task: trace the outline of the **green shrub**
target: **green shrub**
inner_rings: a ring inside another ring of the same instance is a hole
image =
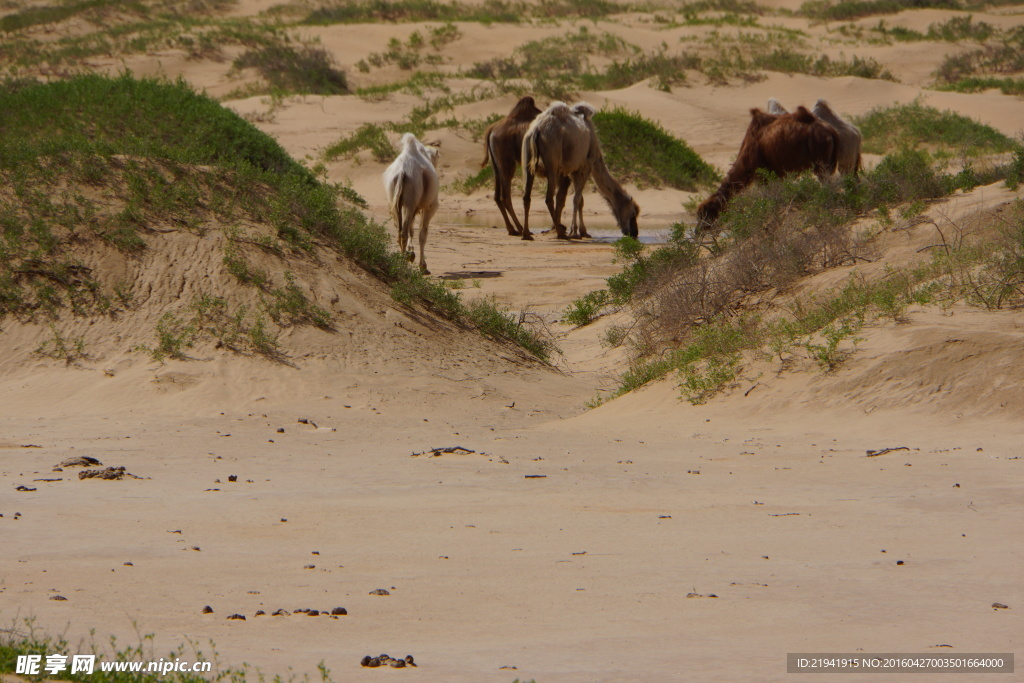
[[[619,107],[596,113],[593,120],[602,143],[602,149],[608,168],[620,182],[633,182],[640,186],[667,187],[690,191],[719,181],[719,174],[683,141],[671,135],[657,123]]]
[[[941,111],[915,101],[909,104],[876,108],[862,116],[854,117],[854,123],[860,127],[864,139],[863,151],[867,153],[882,154],[904,147],[924,146],[928,148],[955,151],[959,153],[974,156],[1010,151],[1014,146],[1013,141],[993,128],[962,115],[949,111]]]

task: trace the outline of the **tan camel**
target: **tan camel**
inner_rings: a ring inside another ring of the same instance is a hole
[[[859,129],[853,124],[842,118],[832,110],[827,101],[823,99],[818,99],[812,111],[816,117],[832,126],[839,135],[839,144],[837,158],[837,169],[839,173],[856,175],[860,171],[862,164],[861,148],[862,144],[862,135]]]
[[[559,240],[590,236],[582,222],[583,190],[588,179],[593,176],[599,193],[609,205],[622,233],[634,237],[638,235],[637,218],[640,208],[632,198],[610,174],[604,162],[597,133],[592,121],[595,109],[587,103],[579,103],[572,108],[561,102],[555,102],[533,121],[524,138],[521,157],[525,173],[523,239],[533,239],[528,226],[533,181],[541,166],[545,169],[548,181],[545,201]],[[560,219],[570,181],[574,188],[574,205],[571,232],[567,232]]]
[[[489,126],[484,135],[485,156],[481,168],[490,162],[494,173],[495,192],[494,198],[510,235],[521,235],[523,229],[514,212],[511,195],[512,178],[521,159],[522,140],[530,124],[542,111],[535,104],[533,97],[525,96],[519,100],[507,116]]]

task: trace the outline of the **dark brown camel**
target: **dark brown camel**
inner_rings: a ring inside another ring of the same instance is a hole
[[[698,228],[705,228],[714,223],[731,197],[744,189],[756,180],[756,173],[760,168],[769,171],[779,177],[813,168],[820,180],[830,175],[836,170],[839,139],[836,130],[816,117],[802,105],[795,112],[774,116],[755,108],[751,110],[751,120],[736,159],[717,191],[697,209]]]
[[[510,235],[522,235],[522,226],[514,212],[511,195],[511,185],[517,166],[521,161],[522,140],[530,124],[541,112],[530,95],[521,98],[506,117],[490,125],[487,129],[484,136],[485,157],[481,165],[482,168],[490,161],[494,172],[495,191],[494,198]]]

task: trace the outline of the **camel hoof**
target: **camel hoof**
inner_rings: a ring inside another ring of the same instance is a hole
[[[532,233],[523,233],[521,240],[526,240],[533,241],[534,239]]]
[[[407,252],[407,260],[412,263],[415,259],[415,253],[410,251],[411,252]]]
[[[510,236],[519,236],[521,233],[513,228],[511,228],[507,227],[507,230]]]

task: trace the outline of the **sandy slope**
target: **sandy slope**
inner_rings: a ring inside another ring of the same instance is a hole
[[[312,673],[321,660],[338,682],[394,676],[423,681],[553,681],[784,680],[786,652],[1010,652],[1021,647],[1022,619],[1022,418],[1020,313],[911,310],[908,322],[866,328],[858,352],[833,376],[755,368],[730,395],[700,408],[681,401],[671,379],[586,412],[582,405],[621,372],[625,354],[598,341],[609,322],[575,331],[554,322],[566,305],[617,271],[610,244],[514,241],[501,228],[487,191],[465,196],[446,193],[427,248],[434,275],[466,284],[465,296],[489,295],[548,321],[563,352],[552,370],[430,317],[411,315],[342,263],[315,293],[343,313],[338,334],[295,332],[293,367],[209,353],[200,360],[158,365],[95,332],[89,343],[97,358],[73,369],[31,354],[44,331],[4,324],[0,432],[0,619],[35,618],[36,624],[77,644],[93,628],[102,647],[109,633],[128,645],[141,633],[155,633],[154,660],[185,641],[233,666],[245,662],[268,674]],[[595,105],[623,105],[657,121],[723,170],[730,163],[753,107],[774,96],[791,106],[825,97],[846,114],[913,99],[963,112],[1012,135],[1021,132],[1024,101],[992,93],[961,95],[919,89],[943,55],[931,44],[855,48],[890,65],[903,83],[772,75],[759,83],[714,87],[697,78],[668,94],[642,84],[620,91],[582,94]],[[273,109],[262,97],[231,102],[299,158],[310,157],[365,122],[403,119],[419,99],[399,94],[374,103],[349,97],[292,99]],[[518,44],[569,29],[458,25],[464,36],[446,49],[447,69],[510,53]],[[234,90],[227,63],[195,61],[169,52],[126,61],[138,73],[179,73],[215,95]],[[348,67],[413,26],[317,28],[314,33]],[[327,164],[330,179],[351,182],[383,222],[382,164],[365,157]],[[687,193],[670,190],[637,191],[645,236],[682,219]],[[478,140],[444,131],[443,183],[475,173],[483,152]],[[885,237],[885,258],[864,268],[913,260],[935,235],[899,227]],[[85,454],[143,477],[124,481],[78,480],[74,467],[53,473],[56,462]],[[667,36],[639,16],[600,25],[652,50]],[[420,667],[392,673],[360,668],[362,655],[415,655]],[[951,214],[979,198],[989,207],[1014,198],[1005,189],[985,188],[945,206]],[[508,96],[461,106],[455,115],[479,117],[509,109]],[[615,230],[599,197],[587,194],[588,220],[609,238]],[[347,617],[268,616],[277,609],[338,607]],[[949,13],[899,14],[891,23],[922,29]],[[152,319],[134,321],[122,334],[145,336]],[[845,271],[822,275],[809,289],[841,281]],[[267,2],[240,2],[237,14],[266,9]],[[412,455],[450,445],[475,452]],[[989,680],[989,676],[932,676],[928,680]]]

